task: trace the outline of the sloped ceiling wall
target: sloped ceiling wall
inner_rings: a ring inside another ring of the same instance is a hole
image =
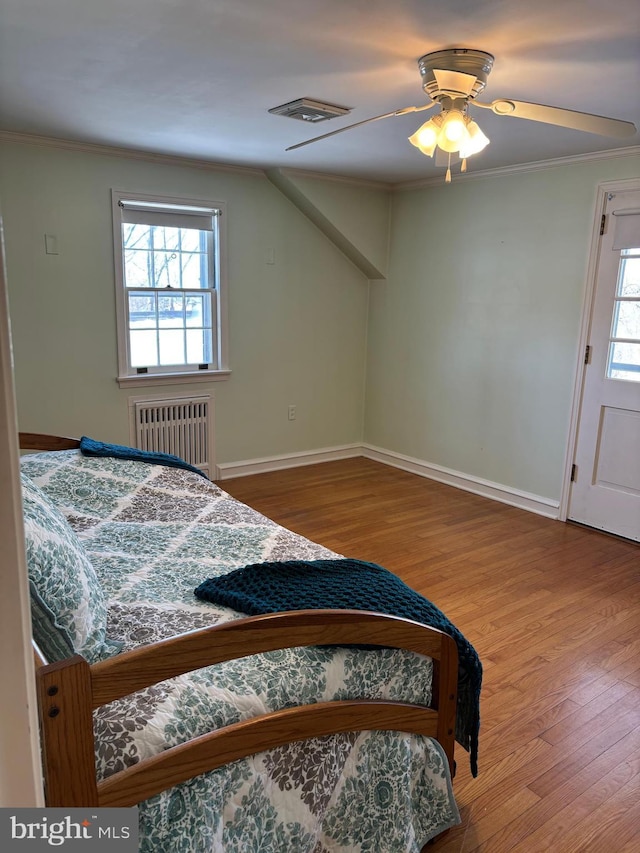
[[[384,186],[359,182],[315,178],[283,169],[267,171],[267,178],[294,204],[346,255],[369,280],[379,280],[386,278],[388,259],[391,191]]]

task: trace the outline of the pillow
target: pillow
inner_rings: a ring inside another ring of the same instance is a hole
[[[47,659],[53,661],[79,653],[90,663],[112,656],[121,646],[106,639],[107,608],[105,596],[94,569],[79,540],[67,521],[40,488],[22,472],[21,474],[26,555],[30,586],[33,636]]]

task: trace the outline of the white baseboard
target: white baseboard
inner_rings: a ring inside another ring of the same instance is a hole
[[[216,465],[216,479],[221,480],[361,456],[494,500],[550,518],[557,519],[559,514],[559,502],[497,483],[449,469],[398,453],[366,444],[352,444],[335,447]]]
[[[361,456],[363,455],[362,444],[352,444],[328,448],[281,455],[229,463],[222,463],[216,466],[216,479],[221,480],[296,467]]]
[[[370,445],[364,444],[362,448],[362,455],[368,458],[466,491],[550,518],[558,519],[559,502],[497,483],[449,469],[417,459]]]

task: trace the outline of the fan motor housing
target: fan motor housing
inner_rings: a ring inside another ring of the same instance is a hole
[[[437,101],[444,97],[459,97],[460,92],[450,89],[444,89],[439,86],[434,71],[445,71],[469,75],[476,78],[467,97],[472,100],[484,90],[488,76],[492,69],[495,56],[487,52],[475,49],[459,48],[451,48],[426,54],[417,61],[422,79],[422,88],[430,98]]]

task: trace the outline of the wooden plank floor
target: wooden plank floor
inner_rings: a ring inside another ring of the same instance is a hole
[[[479,777],[471,779],[466,752],[458,747],[455,791],[463,823],[429,847],[430,853],[533,853],[629,853],[640,850],[640,549],[636,544],[573,525],[553,521],[361,458],[223,481],[222,488],[283,525],[346,556],[383,564],[443,609],[477,649],[484,664]]]

